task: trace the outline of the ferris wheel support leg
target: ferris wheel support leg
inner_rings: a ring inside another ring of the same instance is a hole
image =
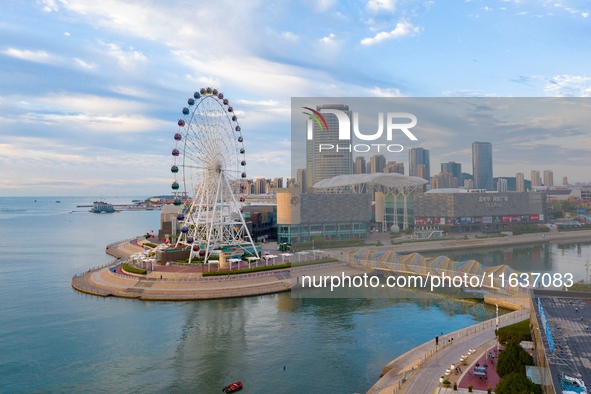
[[[253,249],[254,254],[257,258],[261,258],[260,257],[257,250],[247,226],[243,216],[241,212],[239,210],[239,214],[242,225],[242,231],[244,231]],[[236,205],[237,207],[237,202],[232,192],[230,195],[232,198],[235,207]],[[227,179],[225,178],[224,179],[227,185],[229,189],[230,191],[231,189]]]
[[[193,229],[189,228],[189,235],[193,237],[193,245],[189,245],[190,249],[189,264],[191,263],[195,253],[193,249],[194,242],[199,242],[197,235],[197,229],[199,217],[201,211],[202,201],[199,202],[199,210],[197,214],[196,222],[194,217],[195,211],[195,204],[196,200],[194,197],[190,208],[188,212],[187,219],[188,222],[192,222],[194,227]],[[200,192],[204,184],[200,184],[195,196],[200,196]]]
[[[209,228],[208,233],[205,253],[204,260],[204,264],[208,262],[210,254],[210,250],[211,240],[215,223],[216,222],[212,221]],[[212,214],[212,218],[215,218],[220,194],[220,188],[222,184],[223,172],[220,172],[220,176],[218,180],[216,193],[214,202],[215,201]],[[221,267],[221,260],[220,262],[220,269]]]

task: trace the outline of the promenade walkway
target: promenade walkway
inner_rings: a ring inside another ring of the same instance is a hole
[[[435,347],[434,339],[402,355],[390,363],[385,368],[388,372],[369,390],[367,394],[425,394],[432,393],[435,388],[439,386],[439,378],[451,364],[457,364],[463,354],[467,353],[468,349],[486,348],[495,338],[494,331],[496,327],[495,318],[440,337],[440,345]],[[503,327],[529,318],[529,310],[522,309],[499,317],[499,326]],[[452,344],[447,340],[454,338]]]

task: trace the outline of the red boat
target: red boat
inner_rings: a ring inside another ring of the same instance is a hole
[[[235,382],[223,388],[222,391],[226,393],[231,393],[242,389],[243,387],[243,386],[242,382],[238,381],[239,382]]]

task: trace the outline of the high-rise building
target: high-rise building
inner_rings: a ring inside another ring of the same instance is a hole
[[[491,191],[493,190],[493,169],[492,148],[492,144],[488,142],[474,142],[472,145],[472,158],[473,164],[474,188],[479,189],[485,189]]]
[[[268,190],[268,180],[264,178],[257,178],[255,182],[255,194],[266,194]]]
[[[404,163],[400,163],[393,161],[389,161],[383,171],[385,173],[398,173],[404,175]]]
[[[457,188],[458,186],[457,178],[453,176],[453,174],[447,172],[443,172],[437,175],[436,175],[431,178],[431,189],[452,188]]]
[[[525,192],[525,181],[524,174],[522,173],[516,173],[516,191],[519,192]]]
[[[282,177],[280,178],[274,178],[270,186],[273,188],[283,188],[283,179]]]
[[[475,188],[474,187],[473,180],[469,179],[464,179],[464,188],[471,189]]]
[[[497,192],[507,192],[508,187],[508,183],[506,179],[502,178],[498,178],[497,183]]]
[[[544,170],[543,174],[544,178],[544,186],[549,187],[550,187],[554,186],[553,179],[553,171],[551,170]]]
[[[449,173],[453,175],[453,177],[457,178],[457,181],[458,185],[462,185],[463,183],[461,165],[461,163],[451,162],[447,162],[449,163],[441,163],[441,173]]]
[[[409,152],[409,176],[415,176],[421,177],[427,180],[430,180],[430,159],[429,150],[424,149],[421,147],[417,148],[411,148]],[[420,176],[418,168],[419,165],[424,165],[424,171],[423,176]]]
[[[300,189],[300,193],[307,193],[307,184],[306,173],[306,169],[298,169],[297,172],[296,179],[296,183]]]
[[[568,177],[566,176],[564,176],[562,181],[562,185],[564,186],[568,186]]]
[[[372,156],[370,160],[370,173],[375,173],[382,172],[386,165],[386,159],[382,154],[378,154],[373,156]]]
[[[417,176],[424,179],[427,179],[427,168],[425,164],[419,164],[417,167]]]
[[[362,174],[366,173],[367,167],[366,161],[364,156],[359,156],[355,158],[354,169],[354,174]]]
[[[307,139],[306,150],[306,164],[307,186],[310,188],[319,181],[341,175],[353,174],[353,154],[350,146],[344,147],[342,143],[339,150],[339,124],[336,115],[328,113],[323,114],[328,126],[327,130],[321,130],[320,125],[311,119],[307,120],[306,128],[310,122],[313,134],[311,141]],[[327,104],[325,105],[317,106],[317,110],[328,109],[336,109],[345,112],[350,119],[350,125],[353,125],[351,113],[347,105],[337,104]],[[335,148],[330,150],[326,149],[320,150],[320,144],[330,144]]]
[[[536,170],[532,170],[531,173],[531,184],[532,188],[535,186],[542,186],[542,183],[540,175],[540,171]]]

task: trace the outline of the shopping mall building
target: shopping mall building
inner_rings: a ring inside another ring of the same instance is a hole
[[[413,220],[415,229],[428,229],[444,225],[451,225],[451,232],[495,232],[509,230],[511,224],[537,224],[545,222],[546,202],[546,194],[533,192],[476,193],[460,189],[435,189],[422,194],[413,195]]]
[[[277,239],[279,243],[309,242],[314,236],[323,236],[328,240],[364,239],[372,229],[386,233],[395,227],[401,230],[410,227],[419,230],[437,230],[443,225],[449,225],[452,232],[495,232],[510,230],[511,224],[539,224],[545,222],[546,194],[538,192],[486,192],[482,190],[452,189],[438,189],[422,192],[422,186],[426,181],[398,174],[362,174],[341,176],[319,182],[314,187],[316,194],[301,194],[295,189],[286,189],[277,195]]]

